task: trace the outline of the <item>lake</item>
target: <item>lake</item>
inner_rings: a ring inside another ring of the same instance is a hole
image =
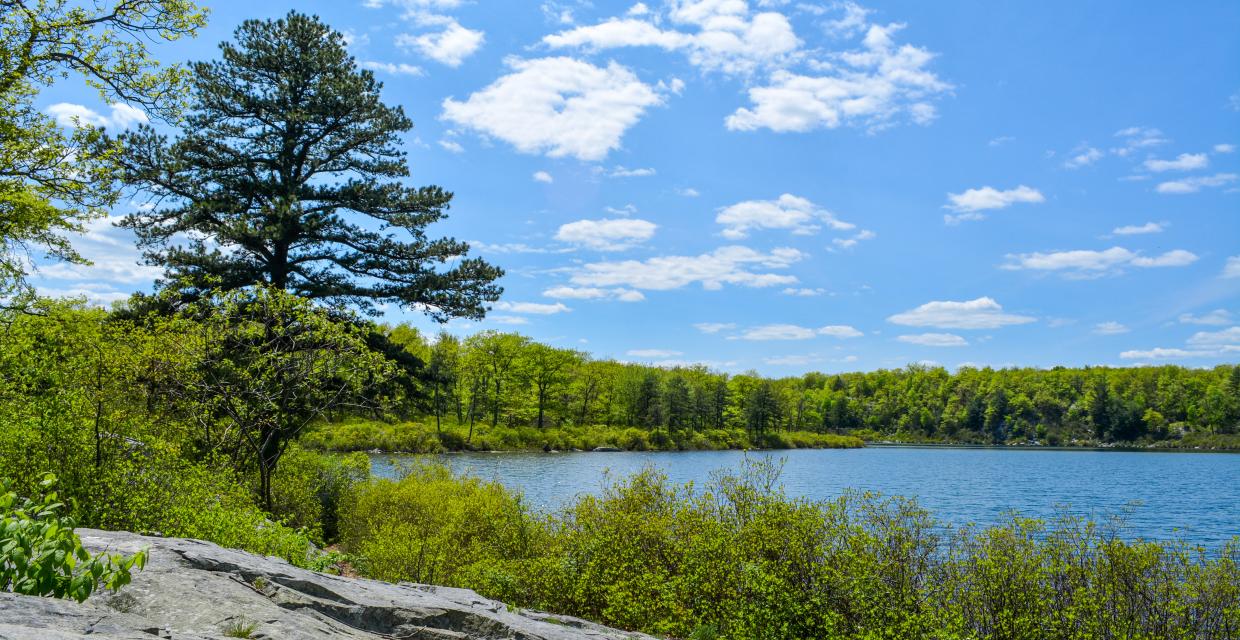
[[[1128,521],[1123,537],[1165,540],[1180,537],[1193,543],[1214,547],[1240,533],[1240,454],[1037,449],[874,446],[862,449],[794,450],[771,452],[712,451],[686,452],[472,453],[440,456],[455,471],[497,481],[523,492],[531,506],[545,510],[560,508],[582,492],[598,492],[606,472],[623,477],[651,466],[663,471],[674,483],[706,483],[715,469],[736,469],[746,458],[771,456],[785,460],[782,481],[788,495],[828,500],[851,488],[917,498],[937,519],[954,524],[993,524],[1013,509],[1025,516],[1052,518],[1064,511],[1101,520],[1120,514]],[[371,462],[375,475],[392,478],[403,455],[374,455]]]

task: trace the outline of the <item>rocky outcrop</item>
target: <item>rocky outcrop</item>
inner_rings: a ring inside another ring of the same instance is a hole
[[[362,640],[393,639],[424,640],[503,639],[522,640],[652,640],[649,636],[610,629],[579,619],[513,608],[464,589],[339,577],[300,569],[285,562],[195,540],[147,537],[128,533],[81,529],[77,532],[89,550],[131,553],[146,546],[151,550],[148,564],[118,593],[101,592],[84,603],[0,593],[0,640],[152,640],[156,639],[195,640],[241,637],[290,640]]]

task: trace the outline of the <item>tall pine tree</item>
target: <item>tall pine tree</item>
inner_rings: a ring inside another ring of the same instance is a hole
[[[440,322],[452,317],[480,318],[503,290],[494,283],[504,272],[479,258],[467,258],[468,245],[451,238],[428,239],[425,228],[445,217],[452,194],[436,186],[408,187],[399,180],[410,175],[399,136],[413,126],[400,107],[382,104],[379,83],[347,54],[343,36],[314,17],[293,12],[281,20],[248,20],[235,31],[235,42],[221,43],[222,60],[192,63],[190,109],[183,133],[172,142],[147,126],[122,137],[129,151],[124,159],[128,181],[153,195],[157,207],[130,215],[123,224],[136,232],[150,263],[166,267],[166,284],[181,286],[190,298],[209,288],[233,289],[261,283],[332,304],[352,304],[369,313],[385,302],[424,310]]]

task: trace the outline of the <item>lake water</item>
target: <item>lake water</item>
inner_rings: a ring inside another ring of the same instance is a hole
[[[523,492],[530,505],[545,510],[560,508],[582,492],[598,492],[606,473],[621,477],[652,466],[666,473],[672,482],[706,483],[714,470],[738,468],[745,459],[768,456],[785,459],[782,481],[788,495],[828,500],[851,488],[917,498],[937,519],[954,524],[993,524],[1013,509],[1025,516],[1052,518],[1064,511],[1101,520],[1114,515],[1124,515],[1128,524],[1123,537],[1166,540],[1177,537],[1212,548],[1240,533],[1240,454],[1120,451],[882,446],[847,450],[794,450],[774,452],[756,452],[488,453],[450,454],[441,457],[456,471],[496,481]],[[373,455],[374,474],[392,478],[402,456]]]

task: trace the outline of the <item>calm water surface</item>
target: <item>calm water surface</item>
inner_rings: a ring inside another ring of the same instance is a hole
[[[621,477],[651,466],[663,471],[674,482],[708,483],[713,470],[738,468],[747,456],[785,458],[782,480],[788,495],[819,499],[834,498],[849,488],[915,497],[939,519],[954,524],[992,524],[1014,510],[1025,516],[1050,518],[1065,511],[1101,520],[1117,514],[1126,517],[1125,537],[1152,539],[1183,538],[1198,545],[1216,546],[1240,533],[1240,454],[917,447],[873,447],[853,450],[794,450],[771,453],[738,452],[510,453],[449,454],[442,457],[455,471],[493,480],[523,492],[530,505],[549,511],[563,506],[579,494],[598,492],[607,473]],[[375,475],[393,477],[403,456],[376,455],[372,458]]]

